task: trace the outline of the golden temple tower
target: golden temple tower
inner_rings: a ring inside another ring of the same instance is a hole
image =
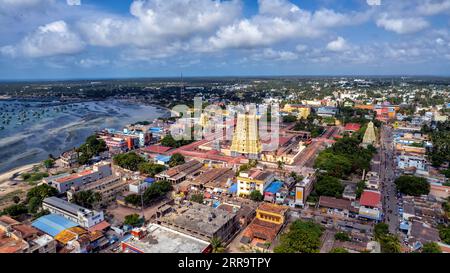
[[[368,125],[363,138],[362,145],[366,147],[369,145],[374,145],[376,142],[376,136],[373,122],[371,120]]]
[[[230,150],[233,156],[245,155],[252,159],[257,159],[262,149],[261,143],[259,138],[258,129],[258,118],[254,115],[238,114],[237,119],[236,127],[233,136],[232,144]]]

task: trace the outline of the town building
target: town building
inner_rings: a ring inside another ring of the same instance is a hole
[[[100,223],[104,221],[103,212],[99,211],[90,210],[56,197],[49,197],[44,199],[42,205],[43,209],[47,209],[52,213],[60,215],[71,221],[75,222],[82,227],[87,229]]]
[[[274,174],[270,172],[264,171],[257,169],[251,169],[250,171],[240,172],[237,178],[237,196],[249,196],[252,191],[259,191],[263,195],[265,190],[274,179]]]
[[[375,145],[377,139],[373,122],[371,122],[373,121],[369,122],[363,138],[362,145],[366,147],[369,145]]]
[[[262,203],[256,210],[256,216],[254,220],[247,226],[243,233],[240,243],[244,245],[263,249],[267,249],[273,242],[281,230],[285,223],[286,215],[288,208],[280,205],[266,203]]]
[[[359,202],[360,204],[359,213],[359,217],[378,221],[381,220],[382,213],[382,209],[381,196],[380,192],[371,190],[364,190],[362,194]]]
[[[303,180],[295,185],[295,205],[297,206],[304,207],[306,204],[308,196],[309,196],[313,189],[314,184],[316,180],[316,175],[312,174],[303,179]]]
[[[196,160],[190,160],[190,161],[164,171],[156,175],[155,178],[157,181],[166,180],[172,183],[173,184],[177,184],[185,180],[190,176],[190,177],[194,177],[199,174],[201,169],[204,165],[202,163]]]
[[[121,242],[121,249],[123,253],[198,253],[206,253],[211,251],[210,243],[206,241],[197,238],[171,229],[163,226],[152,223],[145,227],[133,229],[130,236]]]
[[[189,206],[182,206],[177,208],[166,205],[158,209],[156,220],[157,224],[189,235],[207,241],[214,237],[218,238],[225,243],[230,240],[239,228],[238,220],[235,213],[229,212],[225,210],[215,208],[200,204],[194,203]]]
[[[262,148],[259,136],[258,127],[258,119],[256,115],[238,114],[237,119],[236,127],[234,131],[232,143],[230,149],[232,156],[238,156],[243,155],[251,159],[258,159]]]
[[[65,193],[73,187],[80,187],[87,184],[112,175],[111,163],[107,162],[99,162],[94,165],[92,169],[88,169],[77,173],[71,174],[67,173],[59,175],[51,176],[43,179],[44,183],[45,183],[57,189],[59,193]]]

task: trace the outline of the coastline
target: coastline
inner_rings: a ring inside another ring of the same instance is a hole
[[[3,173],[0,173],[0,184],[8,181],[12,178],[20,173],[30,171],[36,166],[40,164],[40,162],[36,162],[38,163],[33,163],[17,167],[13,169]]]

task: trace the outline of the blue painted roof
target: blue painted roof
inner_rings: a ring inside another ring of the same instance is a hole
[[[149,129],[151,132],[160,132],[163,130],[161,128],[157,127],[153,127]]]
[[[67,219],[62,216],[55,214],[50,214],[41,217],[32,222],[32,226],[36,228],[53,237],[55,236],[64,230],[73,227],[78,226],[78,224]]]
[[[266,188],[265,192],[269,192],[275,194],[280,190],[283,185],[283,182],[279,181],[275,181],[273,182]]]
[[[237,183],[235,183],[231,185],[228,189],[228,193],[232,194],[237,192]]]
[[[171,157],[172,156],[158,155],[154,158],[158,161],[160,161],[166,163],[170,161]]]
[[[155,179],[150,177],[147,178],[143,181],[150,184],[151,184],[155,182]]]

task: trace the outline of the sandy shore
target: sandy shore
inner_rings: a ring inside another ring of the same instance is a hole
[[[30,171],[34,168],[33,167],[38,165],[41,163],[32,163],[34,164],[30,164],[18,167],[11,170],[7,172],[3,173],[0,174],[0,183],[2,183],[11,179],[14,175],[23,172]]]

